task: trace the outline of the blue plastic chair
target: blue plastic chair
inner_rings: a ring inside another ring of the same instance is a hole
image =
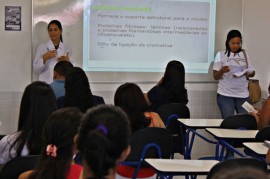
[[[136,168],[132,178],[136,179],[139,172],[142,167],[149,167],[149,165],[143,160],[146,158],[170,158],[171,150],[171,144],[172,139],[170,134],[168,130],[163,128],[147,127],[148,128],[141,129],[133,133],[130,140],[131,148],[131,153],[125,161],[119,165],[123,165],[132,166]]]
[[[184,155],[185,151],[185,141],[186,129],[181,127],[177,119],[182,118],[190,118],[190,113],[189,109],[185,104],[177,103],[167,103],[169,104],[164,104],[158,107],[156,111],[160,116],[164,123],[166,127],[170,132],[173,138],[173,145],[171,154],[171,158],[174,158],[174,153],[179,153],[183,155]]]

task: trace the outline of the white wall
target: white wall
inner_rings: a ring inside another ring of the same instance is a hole
[[[263,89],[267,89],[270,82],[270,67],[269,63],[270,57],[270,26],[269,22],[270,16],[269,10],[270,4],[270,0],[245,0],[244,3],[244,32],[244,44],[247,48],[254,66],[256,70],[256,78],[260,79],[260,84]]]
[[[31,0],[23,0],[25,1],[17,0],[1,0],[0,5],[0,58],[1,62],[0,69],[0,80],[1,84],[0,87],[0,91],[22,91],[27,84],[31,82],[32,45],[31,41],[32,27],[32,21],[31,23],[32,15],[32,5]],[[22,6],[22,24],[21,31],[5,31],[5,6]]]
[[[0,91],[23,91],[24,87],[31,81],[32,65],[31,61],[35,52],[37,44],[48,38],[44,24],[37,30],[33,27],[34,32],[33,37],[33,45],[32,42],[32,11],[31,13],[32,4],[31,0],[24,1],[16,0],[1,0],[0,9],[2,13],[0,15],[0,51],[1,55],[0,78],[1,84]],[[270,55],[268,52],[268,44],[270,36],[268,34],[270,29],[270,25],[267,23],[270,15],[267,9],[270,5],[270,1],[266,0],[217,0],[217,11],[216,34],[215,50],[223,49],[227,32],[232,28],[239,29],[243,32],[244,42],[244,46],[248,51],[252,59],[257,72],[257,76],[261,81],[263,89],[267,88],[269,82],[268,78],[270,72],[267,68],[267,63]],[[64,37],[66,41],[71,43],[74,49],[78,65],[81,66],[82,50],[82,35],[82,24],[81,15],[79,12],[76,17],[76,23],[71,27],[71,32],[64,31]],[[4,31],[4,6],[13,6],[11,5],[22,6],[22,31]],[[156,81],[160,78],[162,74],[158,73],[154,75],[152,79],[145,79],[145,74],[135,73],[124,74],[119,77],[115,73],[111,76],[116,76],[114,82],[119,82],[128,81],[138,75],[139,81],[147,82]],[[102,81],[107,78],[107,74],[101,73],[94,74],[89,73],[89,80],[101,88],[96,88],[93,90],[101,90],[105,87]],[[213,81],[211,67],[209,68],[209,74],[205,75],[201,74],[187,74],[186,81]],[[216,84],[213,85],[209,83],[200,85],[191,83],[187,85],[195,89],[202,88],[202,90],[207,89],[215,89]],[[33,0],[36,2],[52,5],[52,1]],[[62,2],[68,2],[64,0],[58,0],[58,5]],[[114,89],[115,85],[110,85],[109,89]],[[57,10],[47,7],[50,11]],[[244,9],[242,13],[242,3]],[[80,30],[74,30],[79,27]],[[65,16],[60,17],[65,19]],[[79,32],[73,35],[77,31]],[[242,14],[244,15],[242,19]],[[210,85],[210,87],[205,87]]]
[[[27,84],[31,83],[32,73],[32,60],[38,44],[48,39],[48,35],[46,29],[46,23],[42,23],[37,26],[32,25],[32,0],[0,0],[0,59],[1,63],[0,68],[0,122],[3,122],[0,126],[0,133],[7,133],[16,129],[21,93]],[[270,5],[270,0],[217,0],[217,9],[216,32],[215,51],[223,49],[227,33],[231,29],[238,29],[243,32],[244,46],[248,51],[251,57],[257,73],[256,77],[260,79],[262,88],[266,90],[270,81],[269,79],[268,60],[270,56],[268,48],[270,39],[269,33],[270,29],[268,8]],[[189,106],[193,117],[206,117],[213,118],[219,116],[219,112],[216,106],[215,97],[215,93],[217,86],[212,77],[212,70],[210,66],[208,74],[187,74],[186,79],[188,83],[186,85],[189,92],[190,101]],[[73,0],[61,0],[57,1],[49,0],[34,0],[36,13],[41,14],[41,20],[43,18],[42,14],[51,13],[51,19],[58,17],[62,21],[73,19],[68,27],[66,22],[64,25],[64,40],[72,45],[75,52],[76,62],[81,67],[82,49],[82,12],[76,11],[71,13],[63,14],[66,10],[60,7],[62,3],[72,4]],[[87,73],[91,83],[91,87],[95,94],[102,95],[107,103],[113,103],[113,96],[116,88],[125,81],[137,81],[144,91],[148,91],[162,75],[161,73],[156,73],[149,77],[144,74],[138,73],[123,73],[120,77],[118,73],[109,74],[111,79],[115,80],[108,80],[108,74],[102,72],[93,74]],[[22,31],[4,31],[4,6],[22,6]],[[79,0],[75,7],[80,10],[83,0]],[[33,41],[32,38],[32,29],[33,31]],[[73,11],[72,7],[68,9]]]
[[[7,134],[15,131],[17,127],[17,121],[19,112],[19,108],[22,92],[27,84],[31,83],[32,65],[32,45],[31,41],[32,27],[32,0],[26,0],[23,1],[19,0],[1,0],[0,3],[0,62],[0,119],[0,134]],[[22,24],[21,31],[5,31],[5,6],[21,6],[22,10]]]

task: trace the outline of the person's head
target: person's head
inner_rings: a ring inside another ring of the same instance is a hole
[[[77,67],[72,67],[68,72],[65,79],[65,91],[64,106],[67,107],[78,107],[82,112],[86,112],[87,110],[93,106],[92,95],[88,79],[85,73],[81,68]]]
[[[78,108],[71,107],[69,108],[63,108],[56,111],[50,115],[46,122],[42,133],[43,141],[43,145],[38,164],[35,171],[32,176],[36,176],[32,178],[65,178],[69,170],[72,160],[73,155],[76,153],[75,136],[77,134],[81,119],[83,115]]]
[[[238,53],[242,51],[241,44],[242,46],[242,36],[240,32],[241,31],[235,30],[231,30],[227,35],[226,44],[225,42],[227,56],[230,56],[231,51],[233,53]]]
[[[169,95],[171,99],[175,99],[175,101],[179,101],[180,96],[184,96],[181,94],[186,90],[185,87],[185,69],[183,64],[179,61],[174,60],[172,61],[171,61],[167,64],[164,75],[162,81],[160,85],[166,87],[168,94]]]
[[[92,174],[96,178],[103,178],[112,172],[113,173],[116,165],[120,162],[125,160],[130,151],[129,141],[130,133],[130,127],[127,115],[118,107],[110,105],[99,105],[99,106],[89,109],[83,118],[81,126],[80,125],[77,141],[78,148],[82,155],[84,172],[84,178],[89,177],[88,174]]]
[[[269,179],[268,174],[260,169],[254,167],[248,166],[237,166],[239,167],[231,168],[225,168],[216,173],[212,176],[211,177],[207,177],[207,179],[259,179],[257,178],[264,179]]]
[[[60,22],[61,21],[56,20],[52,20],[48,25],[48,27],[47,27],[50,38],[53,41],[59,41],[63,42],[62,34],[63,28],[62,30],[62,26]]]
[[[44,82],[37,81],[30,83],[25,89],[21,101],[19,116],[18,127],[18,131],[20,131],[20,134],[16,141],[12,145],[18,145],[18,155],[23,148],[23,147],[27,140],[27,146],[30,154],[38,154],[40,151],[42,142],[41,139],[41,132],[45,122],[48,117],[52,112],[56,110],[56,98],[52,89],[49,85]]]
[[[144,97],[144,95],[142,91],[139,86],[133,83],[125,83],[118,87],[118,88],[115,93],[114,100],[114,104],[119,107],[123,109],[129,117],[129,118],[131,122],[131,127],[133,132],[139,129],[144,128],[150,125],[151,121],[147,118],[145,117],[144,112],[146,112],[148,108],[147,103]]]
[[[59,63],[58,61],[54,67],[54,73],[53,71],[54,75],[53,76],[54,80],[56,79],[60,79],[64,80],[67,73],[69,69],[73,67],[73,64],[67,61],[59,61]]]

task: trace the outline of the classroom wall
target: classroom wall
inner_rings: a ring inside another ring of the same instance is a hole
[[[243,15],[244,16],[243,21],[244,26],[243,27],[243,33],[245,34],[244,43],[250,55],[250,57],[256,70],[256,78],[260,80],[260,84],[263,90],[264,88],[266,91],[270,82],[270,66],[269,64],[270,54],[269,50],[270,46],[269,41],[270,43],[270,24],[268,23],[270,18],[269,8],[270,6],[270,0],[245,0],[243,6],[244,10]]]
[[[17,122],[19,111],[20,101],[22,93],[26,85],[31,82],[32,66],[32,41],[31,37],[32,31],[32,0],[26,0],[23,1],[19,0],[1,0],[0,3],[0,62],[0,105],[0,134],[7,134],[15,131],[17,127]],[[22,24],[21,31],[5,31],[5,6],[22,6]]]
[[[16,0],[0,0],[0,52],[1,56],[0,75],[0,134],[7,134],[15,131],[17,126],[17,121],[20,102],[22,92],[27,84],[37,79],[32,70],[32,61],[38,44],[49,39],[46,30],[46,23],[39,23],[37,27],[33,25],[35,20],[32,15],[32,0],[26,0],[22,1]],[[269,71],[267,67],[269,56],[268,50],[269,34],[268,36],[270,26],[268,22],[270,15],[267,8],[270,4],[270,0],[217,0],[216,36],[215,47],[215,51],[223,49],[227,32],[232,28],[241,30],[243,32],[244,46],[248,51],[255,67],[256,71],[256,77],[260,79],[262,89],[266,90],[269,83]],[[216,93],[217,83],[213,80],[211,66],[208,74],[187,74],[186,78],[189,100],[188,106],[191,111],[191,117],[196,118],[219,118],[220,114],[216,104]],[[93,93],[104,97],[106,102],[112,104],[114,92],[119,85],[125,81],[134,81],[138,83],[144,91],[148,91],[162,76],[162,73],[158,73],[146,78],[146,74],[136,73],[125,73],[120,76],[116,73],[110,74],[114,80],[105,80],[108,75],[102,72],[93,74],[88,73],[88,75]],[[82,59],[82,23],[80,11],[71,17],[77,21],[68,27],[64,27],[64,35],[65,42],[72,44],[77,59]],[[22,31],[14,32],[8,31],[4,31],[4,6],[22,6]],[[60,21],[68,16],[60,14],[64,11],[58,7],[63,3],[71,3],[73,0],[62,0],[56,1],[46,0],[33,0],[34,8],[38,13],[43,14],[53,11],[57,12]],[[81,61],[76,60],[76,65],[81,66]],[[55,2],[57,2],[57,6],[53,7]],[[47,5],[47,8],[41,8]]]
[[[31,81],[32,45],[32,41],[31,37],[32,31],[32,21],[31,23],[32,15],[32,10],[31,0],[24,1],[16,0],[1,0],[0,3],[0,57],[1,61],[0,70],[0,79],[1,83],[0,87],[0,91],[22,91],[27,84]],[[22,6],[22,24],[21,31],[5,31],[5,6]]]

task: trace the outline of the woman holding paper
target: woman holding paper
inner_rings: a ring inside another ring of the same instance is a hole
[[[254,77],[255,73],[253,66],[247,53],[241,48],[242,42],[242,37],[241,33],[237,30],[231,30],[227,36],[226,44],[226,49],[218,52],[216,55],[215,60],[213,66],[213,73],[214,79],[219,81],[218,85],[217,96],[217,103],[221,112],[222,118],[224,119],[234,114],[234,112],[239,113],[248,113],[242,106],[245,101],[249,101],[248,81],[248,77]]]
[[[48,25],[48,33],[51,39],[47,42],[43,43],[38,47],[34,62],[33,63],[33,68],[35,72],[39,75],[39,80],[47,82],[48,84],[52,82],[53,80],[53,69],[55,65],[58,61],[66,61],[73,62],[73,60],[72,55],[73,57],[72,49],[67,45],[63,43],[62,34],[62,27],[61,23],[57,20],[52,20]]]

